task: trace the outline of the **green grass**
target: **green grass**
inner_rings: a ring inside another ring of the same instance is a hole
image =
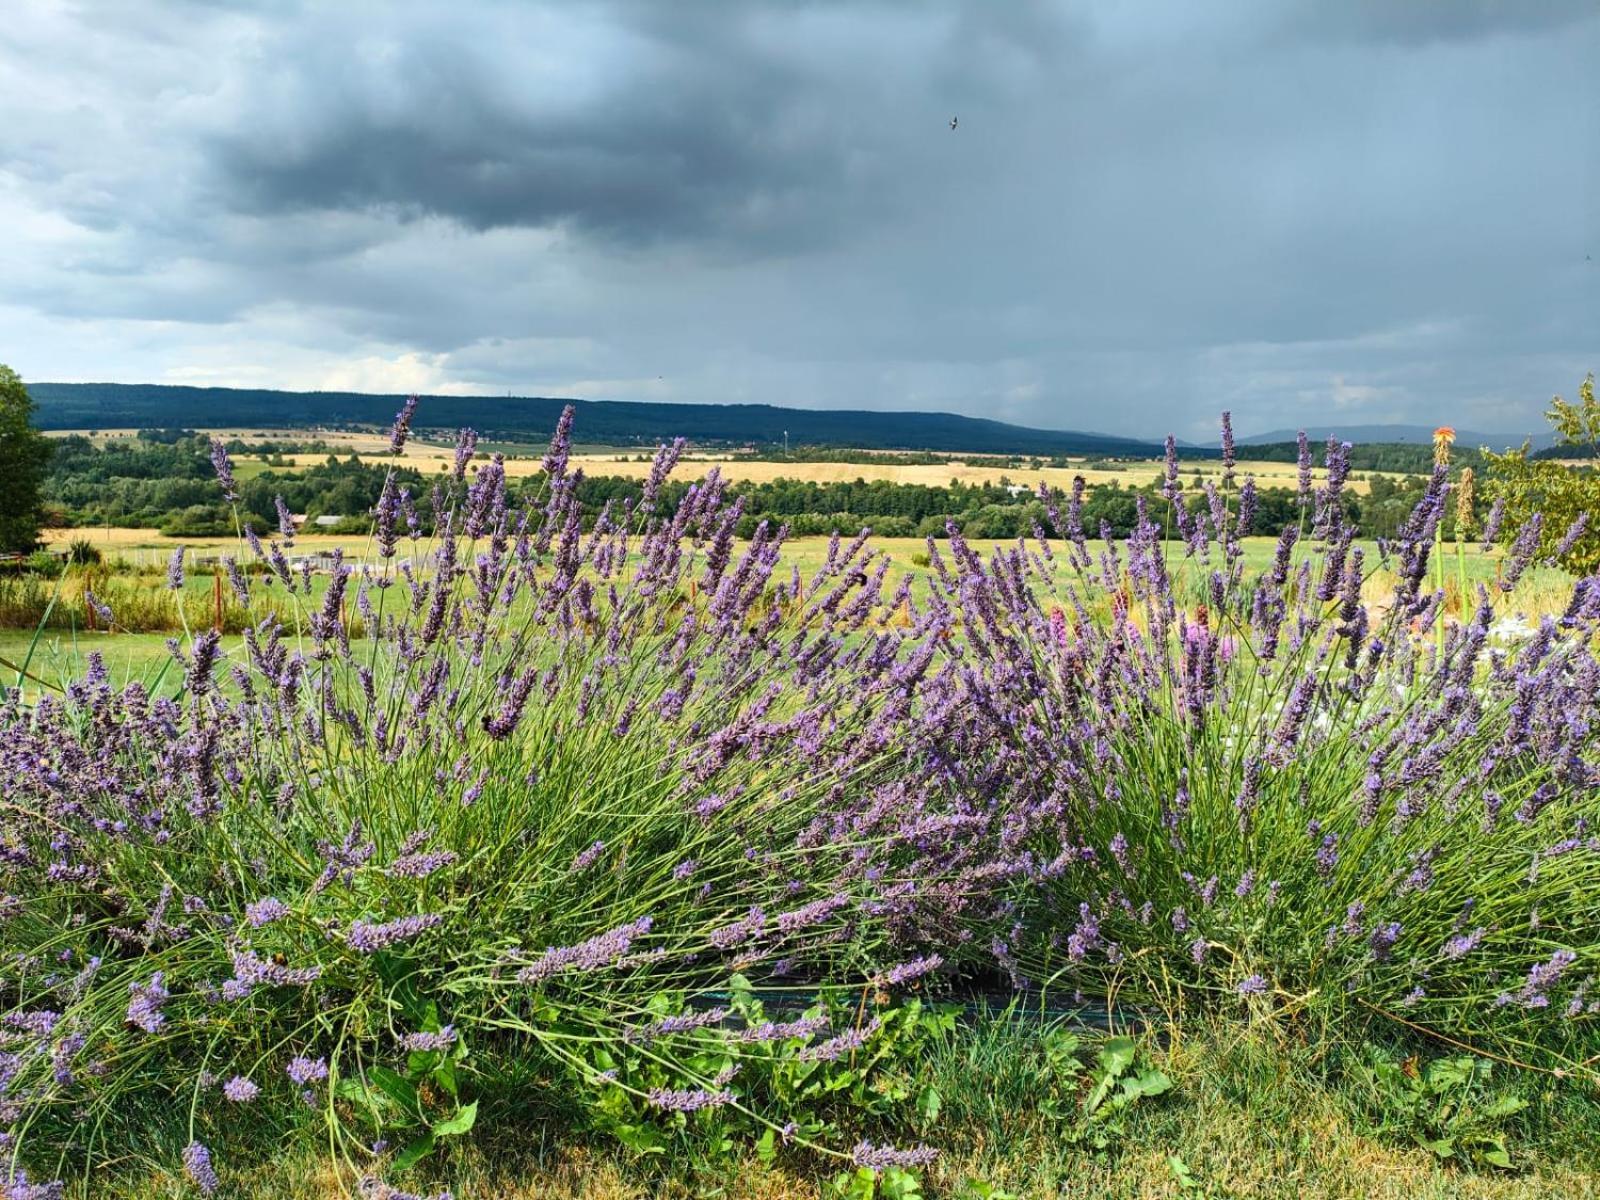
[[[1073,1144],[1041,1107],[1041,1094],[1050,1088],[1037,1022],[992,1014],[959,1031],[923,1064],[920,1077],[943,1097],[943,1113],[929,1139],[945,1151],[923,1179],[924,1197],[1090,1197],[1129,1200],[1163,1197],[1339,1198],[1563,1200],[1600,1195],[1600,1179],[1588,1161],[1600,1139],[1600,1106],[1570,1085],[1522,1076],[1495,1079],[1496,1086],[1522,1095],[1529,1105],[1505,1130],[1514,1165],[1511,1170],[1450,1166],[1393,1131],[1386,1133],[1365,1068],[1378,1049],[1341,1042],[1332,1054],[1314,1051],[1291,1030],[1272,1025],[1190,1024],[1147,1034],[1152,1060],[1175,1081],[1172,1091],[1132,1109],[1125,1135],[1101,1153]],[[534,1119],[461,1145],[397,1185],[428,1196],[450,1187],[458,1200],[565,1198],[592,1200],[708,1196],[809,1200],[829,1195],[830,1169],[784,1155],[770,1167],[743,1153],[695,1161],[682,1154],[643,1159],[552,1121]],[[353,1186],[313,1150],[300,1149],[249,1171],[224,1172],[225,1193],[236,1200],[318,1200],[351,1194]],[[192,1196],[191,1186],[167,1166],[68,1194],[123,1199]],[[1391,1057],[1438,1054],[1445,1048],[1384,1047]],[[1194,1182],[1181,1188],[1172,1160],[1178,1158]]]
[[[24,682],[24,692],[32,698],[42,686],[59,687],[81,677],[89,652],[100,652],[115,683],[153,679],[170,659],[166,634],[115,634],[46,630],[35,640],[33,631],[0,629],[0,682],[9,687],[17,684],[17,671],[25,662],[32,679]],[[243,640],[237,637],[224,638],[224,651],[236,653]]]

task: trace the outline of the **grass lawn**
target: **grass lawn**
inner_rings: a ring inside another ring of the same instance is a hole
[[[1131,1107],[1124,1128],[1102,1151],[1073,1142],[1070,1124],[1046,1114],[1052,1086],[1046,1077],[1038,1025],[994,1016],[959,1032],[925,1063],[923,1078],[942,1098],[943,1112],[927,1140],[941,1146],[941,1158],[923,1175],[921,1196],[957,1200],[1068,1197],[1144,1200],[1157,1197],[1378,1200],[1567,1200],[1600,1195],[1589,1152],[1600,1137],[1600,1107],[1571,1088],[1494,1077],[1494,1087],[1515,1090],[1530,1105],[1506,1133],[1513,1169],[1445,1163],[1411,1139],[1426,1131],[1380,1109],[1364,1069],[1370,1050],[1343,1046],[1330,1061],[1297,1044],[1291,1032],[1271,1025],[1219,1024],[1161,1031],[1151,1038],[1153,1063],[1174,1080],[1171,1092]],[[823,1200],[841,1171],[837,1165],[782,1154],[769,1166],[743,1150],[720,1155],[682,1141],[662,1155],[645,1159],[573,1129],[553,1113],[496,1122],[488,1137],[450,1146],[442,1155],[392,1183],[409,1193],[430,1196],[449,1188],[457,1200],[643,1200],[647,1197],[745,1197],[772,1200]],[[256,1167],[223,1170],[225,1194],[238,1200],[330,1200],[352,1194],[356,1178],[313,1152],[300,1150]],[[123,1199],[193,1196],[192,1185],[165,1166],[68,1194]]]
[[[80,677],[89,652],[100,652],[116,684],[131,679],[152,680],[170,658],[166,634],[75,632],[46,629],[36,640],[32,631],[4,629],[0,631],[0,682],[10,685],[16,683],[16,671],[26,664],[29,674],[49,684],[59,685]],[[226,651],[237,651],[243,640],[233,636],[224,640]],[[36,682],[25,689],[30,692],[37,686]]]

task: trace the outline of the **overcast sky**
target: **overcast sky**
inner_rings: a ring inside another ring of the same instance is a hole
[[[1226,406],[1243,432],[1307,423],[1440,422],[1493,432],[1532,430],[1546,401],[1600,366],[1600,6],[1592,0],[1357,0],[1172,3],[608,3],[451,0],[450,4],[7,0],[0,28],[0,357],[32,380],[171,382],[300,388],[477,392],[956,411],[1058,428],[1205,437]]]

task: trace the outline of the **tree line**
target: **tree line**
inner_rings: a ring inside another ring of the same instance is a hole
[[[40,525],[154,527],[174,536],[220,536],[234,532],[234,512],[219,499],[205,436],[177,426],[151,426],[136,437],[113,439],[101,445],[82,435],[47,440],[35,429],[33,398],[14,372],[0,364],[0,553],[26,552],[36,546]],[[729,485],[745,503],[738,533],[749,537],[763,521],[804,536],[870,528],[880,537],[944,537],[951,523],[972,539],[1011,539],[1048,528],[1045,506],[1036,495],[1001,476],[996,483],[932,485],[859,480],[831,482],[791,479]],[[279,456],[285,447],[235,444],[230,449],[256,460],[239,473],[239,505],[244,518],[263,531],[276,527],[276,498],[309,517],[333,517],[336,531],[364,531],[389,474],[409,490],[425,529],[431,521],[432,480],[413,468],[332,455],[313,467],[288,467]],[[1443,530],[1451,538],[1459,512],[1478,530],[1493,499],[1506,500],[1508,530],[1542,512],[1544,550],[1580,571],[1600,567],[1600,517],[1571,540],[1566,535],[1578,515],[1600,513],[1600,475],[1591,467],[1574,469],[1524,452],[1485,456],[1464,450],[1454,455],[1451,469],[1481,471],[1483,480],[1465,511],[1452,503]],[[1369,474],[1365,494],[1348,493],[1344,500],[1348,519],[1364,537],[1394,537],[1425,491],[1432,450],[1408,445],[1355,446],[1351,465],[1372,472],[1415,463],[1415,474]],[[1172,507],[1154,483],[1138,488],[1113,482],[1096,486],[1084,500],[1082,519],[1088,532],[1124,537],[1136,526],[1140,502],[1159,528],[1176,528]],[[1557,398],[1549,414],[1566,453],[1600,458],[1600,410],[1590,377],[1572,404]],[[1269,537],[1302,519],[1300,497],[1290,488],[1261,488],[1247,533]],[[577,493],[586,519],[592,521],[606,505],[638,500],[642,484],[622,477],[584,478]],[[544,481],[538,476],[511,481],[512,502],[536,501]],[[671,513],[690,485],[678,480],[663,488],[658,506]],[[1251,456],[1291,461],[1297,446],[1251,447]],[[1208,505],[1197,486],[1185,491],[1182,502],[1198,513]],[[1237,512],[1236,492],[1223,501]],[[1022,479],[1035,459],[1019,465]]]
[[[85,526],[154,527],[172,536],[213,536],[234,533],[232,510],[219,499],[205,436],[187,431],[176,437],[115,439],[100,446],[82,435],[58,439],[39,495],[57,524]],[[974,539],[1015,538],[1046,525],[1045,508],[1035,494],[1002,475],[994,482],[935,485],[860,480],[823,482],[791,478],[729,486],[745,503],[738,533],[748,537],[762,521],[787,526],[797,535],[827,534],[867,526],[883,537],[944,537],[950,522]],[[409,491],[424,522],[431,519],[431,478],[414,469],[352,455],[302,467],[273,466],[270,452],[259,471],[247,455],[260,452],[237,442],[240,511],[261,531],[277,524],[276,499],[281,496],[293,512],[336,519],[327,529],[365,531],[388,474]],[[1104,526],[1123,537],[1134,527],[1141,497],[1152,520],[1167,529],[1175,522],[1169,505],[1154,485],[1136,488],[1111,481],[1089,491],[1082,516],[1092,534]],[[1422,494],[1426,478],[1373,476],[1367,494],[1346,498],[1350,518],[1365,536],[1392,536]],[[1270,536],[1300,517],[1299,499],[1292,489],[1262,488],[1249,533]],[[640,481],[600,475],[583,479],[578,494],[585,516],[592,521],[608,502],[618,505],[640,497]],[[512,500],[521,503],[537,497],[544,482],[536,476],[511,481]],[[663,490],[659,504],[670,513],[689,484],[675,480]],[[1204,493],[1191,488],[1184,501],[1197,513],[1208,505]],[[1236,510],[1237,494],[1226,500]]]

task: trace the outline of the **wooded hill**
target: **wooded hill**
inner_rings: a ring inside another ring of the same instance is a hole
[[[576,436],[588,443],[652,445],[679,435],[699,443],[774,445],[806,445],[1005,454],[1151,457],[1160,453],[1159,442],[1077,432],[1037,429],[946,413],[792,409],[768,405],[729,405],[593,401],[540,397],[472,396],[426,396],[418,409],[417,428],[452,431],[469,426],[487,438],[534,441],[548,438],[564,405],[577,407]],[[254,429],[386,427],[406,397],[399,395],[219,388],[137,384],[30,383],[42,429],[246,427]]]

